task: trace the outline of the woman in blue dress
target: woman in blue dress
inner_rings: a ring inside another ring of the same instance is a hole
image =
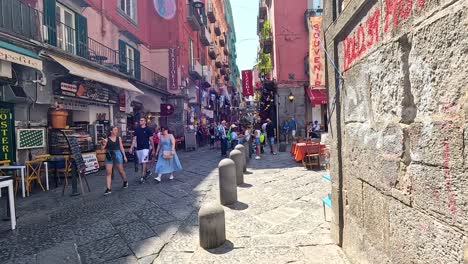
[[[162,174],[170,174],[170,180],[174,179],[173,172],[180,171],[182,170],[182,166],[178,158],[177,154],[175,150],[175,139],[173,135],[168,133],[168,129],[165,127],[161,127],[160,131],[161,135],[159,144],[156,151],[156,155],[158,155],[158,160],[156,164],[156,168],[155,171],[158,176],[154,178],[158,184],[161,180]]]

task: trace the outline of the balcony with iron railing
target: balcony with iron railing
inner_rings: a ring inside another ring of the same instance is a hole
[[[0,0],[0,31],[12,34],[18,37],[40,41],[42,40],[40,29],[41,28],[42,18],[39,11],[17,0]]]
[[[216,21],[216,14],[214,6],[212,2],[212,0],[207,0],[207,14],[208,18],[211,23],[215,23]]]
[[[118,51],[106,46],[95,40],[89,37],[81,38],[74,28],[59,21],[55,21],[55,27],[43,24],[43,14],[39,11],[24,4],[17,0],[0,0],[0,31],[30,40],[48,43],[50,45],[60,49],[69,54],[81,57],[87,60],[101,65],[113,70],[121,72],[133,78],[141,81],[149,85],[165,90],[167,89],[167,80],[166,78],[134,61]]]
[[[197,8],[194,7],[192,1],[189,1],[188,5],[187,3],[187,21],[190,25],[191,26],[193,31],[200,31],[204,23],[203,22],[202,16],[200,14]]]

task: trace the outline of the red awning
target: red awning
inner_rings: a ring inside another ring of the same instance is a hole
[[[312,105],[314,105],[327,104],[328,100],[327,99],[327,90],[325,89],[314,89],[306,88],[307,94],[310,101]]]

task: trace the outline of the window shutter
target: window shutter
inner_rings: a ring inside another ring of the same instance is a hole
[[[119,41],[119,59],[120,71],[124,73],[127,73],[127,67],[126,44],[124,41],[120,40]]]
[[[56,20],[55,13],[56,1],[54,0],[43,0],[44,18],[44,23],[47,27],[47,43],[56,47],[57,43]]]
[[[141,80],[141,71],[140,56],[140,52],[136,49],[134,49],[134,63],[135,75],[135,79],[140,80]]]
[[[75,13],[75,27],[77,50],[77,55],[82,57],[85,58],[89,58],[88,48],[87,45],[88,39],[87,24],[87,20],[85,17]]]

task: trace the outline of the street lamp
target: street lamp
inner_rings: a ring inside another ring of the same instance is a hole
[[[293,102],[295,97],[294,96],[291,91],[288,97],[289,101],[292,102]]]

